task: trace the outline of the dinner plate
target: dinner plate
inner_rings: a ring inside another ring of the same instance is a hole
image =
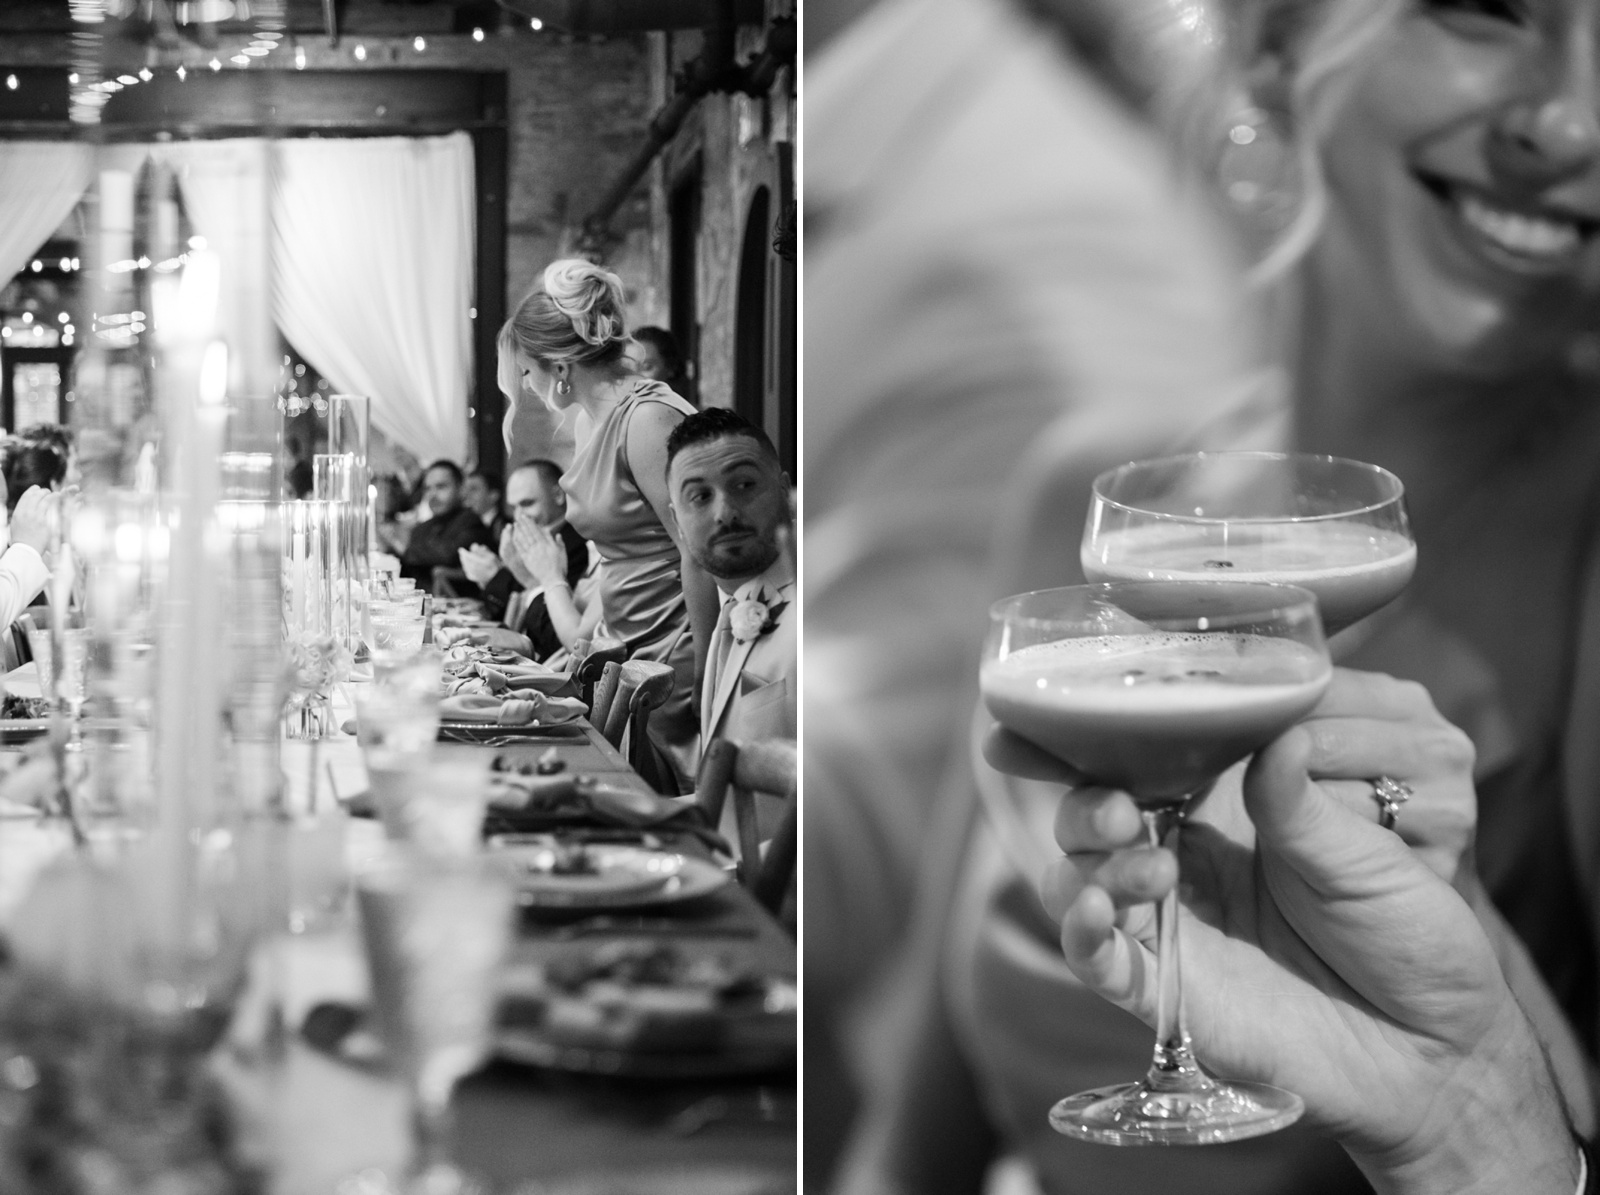
[[[674,1049],[585,1046],[552,1039],[536,1025],[499,1025],[495,1031],[495,1056],[512,1062],[575,1073],[661,1079],[692,1079],[776,1071],[792,1064],[796,1053],[796,985],[784,978],[768,979],[768,990],[763,1003],[727,1009],[711,1014],[718,1030],[715,1043],[703,1048]]]
[[[577,720],[553,724],[505,724],[459,720],[441,720],[438,738],[447,741],[476,742],[507,737],[535,739],[542,738],[581,738],[586,735],[582,722]]]
[[[555,852],[546,845],[513,844],[492,846],[488,857],[505,870],[517,888],[519,902],[527,908],[620,909],[679,902],[708,894],[729,881],[729,874],[707,861],[680,853],[625,845],[593,844],[585,848],[598,873],[593,875],[557,875],[548,870]]]

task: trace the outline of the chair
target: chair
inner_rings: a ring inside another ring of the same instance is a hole
[[[579,696],[591,709],[591,719],[598,727],[602,724],[592,716],[595,702],[596,687],[602,676],[606,665],[613,662],[620,664],[626,656],[626,646],[619,641],[603,638],[595,640],[580,640],[571,653],[572,659],[570,671]]]
[[[625,749],[629,765],[657,791],[669,795],[677,795],[675,774],[669,762],[662,757],[648,736],[649,715],[671,696],[677,675],[670,665],[656,661],[630,660],[619,664],[608,662],[596,687],[590,713],[591,722],[615,748]]]
[[[737,877],[767,910],[779,914],[792,880],[796,858],[798,817],[797,750],[794,739],[769,739],[740,744],[718,738],[705,749],[695,800],[714,825],[719,825],[731,785],[739,855]],[[757,817],[757,792],[780,798],[785,805],[773,834],[762,852]]]

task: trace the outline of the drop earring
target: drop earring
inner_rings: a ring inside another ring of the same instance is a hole
[[[1238,216],[1248,239],[1260,246],[1269,243],[1293,222],[1302,201],[1301,167],[1295,147],[1268,111],[1252,105],[1239,110],[1231,120],[1214,169],[1216,182],[1230,209]]]

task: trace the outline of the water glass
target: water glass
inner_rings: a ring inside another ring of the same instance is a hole
[[[290,932],[297,934],[313,932],[326,926],[339,914],[348,890],[345,856],[349,816],[340,810],[295,817],[287,826],[288,919]]]
[[[427,762],[438,734],[442,688],[442,659],[438,652],[418,650],[404,656],[392,652],[375,657],[373,683],[356,688],[358,739],[369,768],[404,766]]]
[[[414,655],[422,650],[425,622],[421,617],[408,613],[394,613],[388,608],[375,608],[371,614],[373,637],[372,649],[375,657],[385,655],[402,657]]]
[[[497,973],[511,942],[515,902],[510,885],[479,859],[444,861],[395,845],[356,879],[357,902],[377,1024],[395,1069],[405,1081],[413,1108],[413,1155],[404,1183],[389,1185],[395,1191],[440,1193],[473,1191],[473,1185],[449,1160],[450,1101],[456,1082],[480,1064],[489,1051],[497,999]]]
[[[407,842],[428,855],[449,858],[464,858],[481,851],[483,819],[487,802],[488,754],[467,748],[421,764],[398,761],[368,765],[369,785],[380,819],[390,840]]]
[[[53,640],[50,628],[30,627],[25,633],[35,665],[40,695],[52,704],[56,701]]]

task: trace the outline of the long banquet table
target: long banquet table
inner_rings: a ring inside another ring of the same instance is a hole
[[[532,1195],[640,1195],[649,1192],[707,1195],[776,1195],[796,1189],[796,1076],[792,1054],[764,1071],[695,1077],[622,1077],[496,1060],[461,1083],[457,1095],[456,1158],[493,1192]],[[393,1079],[332,1057],[296,1036],[269,1084],[278,1117],[278,1195],[332,1195],[342,1179],[367,1167],[393,1168],[405,1152],[405,1103]],[[733,882],[695,900],[607,917],[558,912],[524,916],[511,962],[546,956],[547,952],[630,938],[676,943],[683,951],[728,951],[761,973],[795,980],[795,943],[746,891]],[[366,979],[351,915],[328,932],[279,938],[287,1023],[295,1027],[312,1004],[330,999],[360,1002]],[[305,743],[285,743],[283,766],[292,801],[303,806],[308,799],[347,798],[365,788],[365,774],[354,737],[341,733],[319,744],[314,758]],[[514,758],[554,751],[571,771],[649,790],[618,752],[586,721],[580,735],[507,747],[440,744],[439,753],[502,751]],[[371,820],[350,818],[350,853],[368,851],[381,832]],[[38,692],[30,664],[4,678],[9,690],[26,695]]]

